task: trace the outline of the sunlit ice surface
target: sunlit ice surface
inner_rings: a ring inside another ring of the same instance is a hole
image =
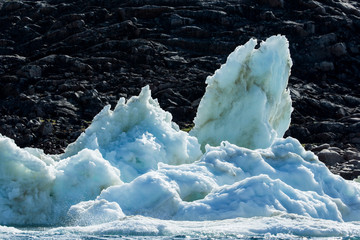
[[[172,120],[171,114],[161,109],[156,99],[152,99],[149,87],[144,87],[139,95],[126,100],[121,98],[113,111],[108,105],[98,114],[85,132],[60,155],[47,155],[40,149],[17,147],[13,140],[0,135],[0,238],[11,239],[46,238],[68,239],[165,238],[242,238],[355,237],[360,236],[360,187],[358,180],[348,181],[331,173],[317,158],[313,153],[305,150],[295,138],[281,138],[289,125],[292,108],[287,83],[292,63],[288,47],[288,42],[284,36],[272,36],[257,47],[257,41],[252,39],[229,55],[226,63],[206,80],[207,85],[206,92],[200,103],[191,133],[183,132]]]

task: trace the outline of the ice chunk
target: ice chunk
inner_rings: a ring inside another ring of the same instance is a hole
[[[51,221],[52,214],[53,200],[51,197],[51,188],[55,178],[55,169],[53,165],[49,165],[46,163],[52,163],[52,160],[40,151],[36,151],[38,156],[33,155],[30,151],[18,148],[14,141],[0,134],[0,224],[26,224],[30,223],[37,224],[42,224]]]
[[[109,162],[103,159],[101,155],[98,151],[90,150],[86,149],[73,156],[58,162],[53,159],[49,156],[44,154],[41,150],[28,148],[24,149],[19,148],[11,139],[0,135],[0,224],[32,225],[37,224],[56,224],[64,218],[70,206],[84,200],[88,200],[96,198],[104,188],[121,183],[119,170],[111,166]]]
[[[207,144],[218,146],[220,142],[225,140],[237,145],[253,149],[269,147],[276,137],[282,137],[289,125],[292,110],[290,94],[286,88],[292,64],[288,47],[288,40],[283,36],[274,36],[261,43],[259,48],[255,49],[257,42],[254,38],[250,40],[244,45],[237,47],[234,52],[229,55],[225,64],[206,80],[207,86],[205,94],[200,102],[196,117],[194,120],[195,126],[191,132],[192,135],[197,137],[203,148]]]
[[[54,182],[52,189],[52,194],[54,197],[55,202],[54,206],[55,214],[62,217],[71,206],[80,202],[96,198],[102,190],[114,185],[122,184],[120,177],[120,171],[114,167],[107,161],[103,159],[99,151],[97,150],[84,149],[77,154],[73,156],[60,161],[56,165],[56,179]]]
[[[326,167],[313,153],[305,151],[299,142],[291,137],[286,139],[275,139],[273,144],[267,149],[250,150],[225,142],[217,147],[208,147],[206,152],[200,161],[179,166],[173,166],[161,164],[159,170],[149,172],[126,184],[110,187],[102,192],[98,199],[117,203],[126,215],[134,215],[138,214],[163,219],[190,220],[216,220],[240,217],[271,216],[284,212],[325,219],[340,221],[358,220],[360,200],[360,187],[357,183],[344,180],[339,176],[333,175]]]
[[[132,180],[136,177],[153,169],[157,169],[157,164],[160,162],[171,164],[180,164],[193,162],[201,156],[200,146],[195,137],[189,136],[187,132],[180,131],[177,125],[173,123],[171,114],[161,109],[157,101],[151,98],[149,86],[143,88],[139,96],[130,98],[126,104],[124,97],[120,99],[113,112],[110,110],[110,106],[106,106],[94,119],[92,123],[80,137],[73,143],[68,146],[62,158],[69,157],[86,148],[91,149],[97,149],[102,153],[103,157],[119,168],[121,172],[121,177],[124,182],[128,182]]]
[[[68,217],[73,225],[84,226],[99,224],[114,221],[121,219],[125,216],[122,211],[118,204],[114,202],[109,203],[108,201],[104,200],[96,200],[94,201],[81,202],[71,207],[68,212]]]
[[[103,191],[99,198],[112,202],[117,202],[126,215],[136,215],[138,214],[146,216],[150,216],[160,218],[171,218],[177,211],[177,209],[181,200],[179,196],[176,182],[172,181],[161,173],[152,171],[145,174],[137,178],[133,181],[119,186],[113,186]]]

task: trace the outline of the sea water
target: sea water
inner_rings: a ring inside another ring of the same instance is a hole
[[[315,219],[289,214],[283,214],[278,216],[266,217],[238,218],[229,220],[209,221],[166,221],[138,216],[134,216],[118,221],[110,222],[105,224],[82,227],[52,227],[22,228],[0,227],[0,238],[3,239],[276,239],[274,238],[283,239],[329,239],[360,239],[360,222],[355,222],[343,223],[326,220]]]

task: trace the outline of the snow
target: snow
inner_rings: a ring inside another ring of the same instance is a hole
[[[152,99],[149,87],[144,87],[139,95],[128,100],[121,98],[113,111],[108,105],[95,117],[91,125],[73,144],[69,145],[64,154],[55,156],[47,155],[40,149],[18,147],[12,140],[0,134],[0,224],[7,225],[0,228],[0,237],[9,234],[28,234],[57,236],[88,233],[92,234],[171,235],[183,234],[193,236],[237,237],[241,235],[272,237],[281,234],[312,236],[335,236],[360,235],[360,182],[348,181],[331,173],[327,168],[312,152],[306,151],[295,138],[281,138],[290,123],[291,100],[286,87],[291,64],[287,40],[282,36],[275,36],[266,40],[256,49],[256,40],[251,40],[230,55],[226,64],[212,76],[207,79],[208,86],[197,113],[194,130],[189,134],[180,130],[172,120],[171,114],[161,109],[157,101]],[[12,225],[29,226],[40,225],[59,226],[47,230],[40,234],[30,230],[19,230],[8,227]]]
[[[292,64],[288,47],[288,40],[283,36],[274,36],[261,43],[259,48],[255,49],[258,42],[254,39],[249,40],[245,45],[237,47],[228,57],[226,63],[211,76],[206,79],[207,86],[205,94],[201,100],[194,122],[195,126],[191,132],[192,135],[197,137],[203,148],[207,144],[218,146],[221,141],[228,141],[236,145],[253,149],[269,147],[276,137],[282,137],[290,123],[290,116],[292,111],[290,93],[286,88]]]

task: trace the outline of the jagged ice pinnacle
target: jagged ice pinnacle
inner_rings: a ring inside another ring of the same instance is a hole
[[[236,145],[253,149],[269,147],[276,137],[282,137],[289,126],[292,111],[290,93],[286,88],[292,64],[287,39],[283,36],[274,36],[269,38],[256,49],[257,40],[251,39],[245,45],[237,47],[228,57],[226,63],[217,70],[213,76],[209,76],[206,81],[207,85],[205,94],[200,102],[195,120],[195,125],[190,135],[196,136],[203,147],[207,144],[218,146],[221,141],[228,141]]]

